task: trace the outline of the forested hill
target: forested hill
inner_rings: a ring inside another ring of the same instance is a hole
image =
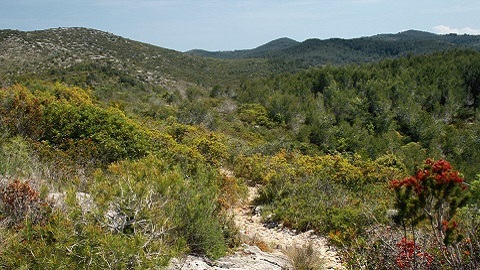
[[[476,35],[458,35],[454,34],[444,35],[437,35],[432,33],[413,30],[409,30],[395,34],[381,34],[373,36],[350,39],[333,38],[324,40],[314,38],[299,42],[286,38],[278,39],[253,49],[245,50],[211,52],[202,50],[194,50],[187,52],[191,54],[210,57],[230,59],[255,58],[280,59],[287,62],[293,62],[297,66],[307,67],[310,66],[318,66],[326,64],[344,64],[376,61],[388,57],[397,57],[411,53],[414,54],[425,54],[455,48],[472,48],[478,50],[480,49],[480,36]]]
[[[198,49],[191,50],[186,53],[190,53],[189,54],[215,58],[233,59],[246,58],[259,58],[267,56],[272,53],[286,49],[300,44],[300,42],[294,40],[289,38],[282,38],[276,39],[265,44],[257,47],[253,49],[237,50],[231,51],[219,51],[215,52]]]
[[[209,52],[197,50],[184,53],[128,39],[98,30],[85,28],[57,28],[53,29],[26,32],[13,30],[0,30],[0,79],[10,83],[16,79],[38,77],[55,81],[63,81],[83,86],[103,85],[106,81],[117,86],[140,86],[155,91],[159,88],[174,89],[183,89],[192,85],[199,85],[203,87],[211,87],[218,84],[228,84],[235,83],[243,79],[259,76],[266,76],[288,72],[295,72],[311,66],[321,66],[327,64],[344,64],[376,61],[390,57],[396,57],[410,53],[415,54],[423,54],[455,48],[467,48],[480,49],[480,36],[462,35],[438,35],[413,30],[395,34],[381,34],[376,36],[353,39],[310,39],[300,42],[287,38],[274,40],[251,50],[241,50],[226,52]]]

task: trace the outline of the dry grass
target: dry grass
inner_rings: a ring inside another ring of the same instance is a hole
[[[310,242],[307,246],[298,247],[295,245],[288,250],[287,251],[287,255],[291,261],[294,270],[317,270],[326,269],[324,264],[324,260],[318,256],[318,254]]]

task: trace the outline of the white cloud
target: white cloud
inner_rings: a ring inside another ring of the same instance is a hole
[[[470,28],[472,27],[456,28],[452,28],[448,26],[442,25],[440,25],[433,27],[433,29],[437,34],[447,34],[452,33],[459,34],[463,34],[480,35],[480,29]]]

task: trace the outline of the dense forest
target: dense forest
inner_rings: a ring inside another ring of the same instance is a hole
[[[288,64],[290,68],[295,67],[305,68],[327,64],[343,64],[360,63],[376,61],[387,58],[394,58],[411,54],[425,54],[457,48],[464,49],[480,49],[480,38],[476,35],[458,35],[454,34],[444,35],[437,35],[432,33],[414,30],[410,30],[393,34],[382,34],[366,37],[349,39],[333,38],[323,40],[314,38],[299,42],[286,38],[282,38],[272,41],[253,49],[229,51],[221,51],[213,52],[201,50],[196,50],[188,51],[189,54],[222,59],[246,59],[250,58],[261,59],[269,59],[269,60]]]
[[[31,59],[25,70],[18,70],[15,61],[2,54],[0,101],[0,267],[7,269],[97,268],[136,269],[165,267],[171,258],[191,253],[217,259],[241,244],[230,211],[246,193],[247,186],[260,186],[260,195],[255,202],[263,207],[264,221],[302,231],[312,230],[327,237],[340,252],[344,266],[351,269],[475,269],[480,262],[479,226],[480,164],[480,52],[470,49],[453,49],[418,55],[414,53],[370,63],[332,64],[306,68],[264,59],[217,60],[161,51],[147,45],[135,44],[146,55],[151,50],[165,58],[171,71],[159,67],[150,73],[145,70],[156,62],[132,58],[124,63],[111,36],[102,34],[108,41],[110,53],[115,61],[90,60],[64,66],[70,60],[58,58],[59,64],[44,64],[44,55]],[[4,33],[5,39],[12,43],[11,33]],[[177,66],[171,55],[181,62]],[[78,52],[77,58],[89,52]]]
[[[450,160],[471,179],[475,177],[478,158],[478,112],[480,88],[479,76],[480,60],[476,51],[450,51],[435,54],[425,57],[407,57],[396,60],[389,60],[369,65],[354,65],[346,67],[327,67],[309,70],[290,75],[278,76],[245,83],[235,99],[241,104],[259,104],[265,108],[271,122],[286,127],[299,142],[312,144],[323,153],[343,152],[354,153],[372,159],[388,152],[401,157],[412,171],[425,157],[445,158]]]

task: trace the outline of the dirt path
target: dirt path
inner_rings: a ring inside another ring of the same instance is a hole
[[[252,203],[258,193],[258,187],[249,187],[247,200],[234,209],[235,219],[235,223],[239,231],[243,245],[237,252],[213,262],[206,259],[192,256],[188,256],[180,260],[176,259],[170,265],[169,270],[211,270],[228,269],[232,270],[236,269],[251,270],[278,270],[293,269],[292,262],[294,251],[305,250],[310,244],[314,253],[313,257],[317,259],[323,267],[320,269],[344,269],[335,251],[327,245],[326,239],[316,235],[311,231],[299,234],[291,230],[280,226],[275,228],[268,228],[262,222],[259,206],[255,210]]]
[[[235,222],[245,242],[259,246],[263,251],[280,252],[291,256],[294,248],[301,249],[305,249],[310,243],[316,253],[315,255],[322,261],[326,269],[343,269],[339,259],[335,251],[328,246],[325,238],[317,236],[311,231],[299,234],[294,231],[284,228],[280,226],[275,228],[267,228],[262,222],[259,209],[252,209],[252,202],[258,194],[258,188],[254,187],[249,187],[248,201],[241,207],[235,208]]]

